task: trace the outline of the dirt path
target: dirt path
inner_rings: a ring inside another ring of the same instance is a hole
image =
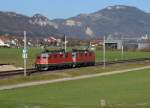
[[[54,83],[67,81],[76,80],[89,78],[103,76],[111,75],[115,74],[124,73],[128,72],[141,70],[146,69],[150,69],[150,66],[144,66],[146,67],[142,67],[129,69],[122,70],[109,72],[101,73],[90,75],[84,75],[76,77],[64,78],[53,80],[40,81],[32,82],[25,83],[14,85],[6,86],[2,86],[1,85],[0,90],[6,90],[19,88],[32,86],[45,84]]]
[[[1,65],[0,68],[0,73],[1,71],[5,71],[16,70],[20,69],[22,68],[18,68],[12,65]]]

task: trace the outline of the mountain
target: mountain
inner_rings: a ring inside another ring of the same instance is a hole
[[[39,14],[37,14],[32,17],[30,17],[23,15],[12,12],[0,12],[0,34],[7,34],[14,35],[18,35],[22,36],[23,35],[23,31],[27,31],[28,35],[31,36],[35,37],[37,36],[41,37],[39,36],[48,36],[55,33],[59,33],[55,26],[56,25],[47,18]]]
[[[132,37],[130,36],[137,37],[147,34],[150,34],[150,13],[147,13],[135,7],[119,5],[115,5],[117,6],[110,6],[103,9],[99,11],[89,14],[81,14],[75,17],[70,18],[65,20],[60,23],[59,24],[59,29],[64,32],[64,33],[74,37],[79,36],[83,38],[86,37],[102,37],[102,36],[111,34],[112,35],[121,36]]]
[[[12,12],[0,12],[0,33],[2,34],[6,33],[11,34],[21,35],[22,31],[26,30],[28,33],[28,35],[42,37],[48,36],[54,34],[52,35],[59,34],[66,34],[66,36],[74,38],[84,38],[82,39],[89,38],[94,38],[101,37],[105,35],[122,36],[131,37],[140,37],[141,35],[150,34],[150,13],[147,13],[135,7],[129,6],[120,5],[116,5],[114,6],[110,6],[96,12],[88,14],[80,14],[74,17],[73,17],[66,19],[58,19],[50,20],[46,17],[40,14],[35,14],[34,16],[30,17]]]

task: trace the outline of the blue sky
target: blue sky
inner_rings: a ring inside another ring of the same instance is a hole
[[[19,13],[25,14],[26,15],[31,16],[36,13],[39,13],[44,15],[50,18],[50,19],[57,18],[66,18],[74,16],[81,13],[89,13],[97,11],[108,6],[117,5],[126,5],[135,6],[147,12],[150,12],[150,0],[0,0],[0,11],[13,11]]]

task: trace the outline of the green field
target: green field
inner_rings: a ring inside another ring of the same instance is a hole
[[[127,59],[142,58],[146,58],[146,57],[150,58],[150,52],[146,52],[136,51],[128,51],[124,52],[123,57],[121,51],[106,51],[106,60],[109,61],[114,60]],[[103,52],[101,51],[96,51],[96,57],[97,61],[99,61],[103,60]]]
[[[0,107],[3,108],[100,108],[99,105],[99,101],[104,98],[107,102],[108,106],[107,108],[149,108],[150,106],[150,97],[149,93],[150,89],[149,83],[150,85],[150,68],[149,70],[145,70],[120,74],[102,77],[99,77],[81,80],[63,82],[61,83],[55,83],[46,85],[29,87],[27,88],[23,88],[11,90],[0,91]]]
[[[11,48],[0,48],[0,63],[4,63],[13,64],[18,67],[22,67],[23,65],[22,53],[22,49],[20,48],[21,49]],[[150,52],[124,52],[124,55],[122,59],[121,52],[122,51],[107,51],[106,54],[106,60],[115,60],[124,59],[137,58],[150,57]],[[35,59],[37,54],[42,51],[42,49],[34,48],[31,49],[31,47],[28,52],[29,52],[28,61],[28,66],[29,68],[34,66]],[[97,61],[101,61],[103,58],[103,52],[101,51],[96,51],[96,59]],[[70,48],[69,49],[70,51]]]
[[[15,48],[0,48],[0,63],[12,64],[16,66],[20,66],[19,67],[23,66],[22,52],[22,48],[19,49]],[[31,49],[29,49],[28,52],[29,52],[28,57],[28,67],[32,67],[34,65],[35,59],[37,54],[42,51],[41,49],[33,48]]]

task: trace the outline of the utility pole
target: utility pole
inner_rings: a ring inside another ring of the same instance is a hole
[[[37,48],[39,47],[39,42],[37,37],[37,44],[36,42],[37,46],[36,44]]]
[[[124,47],[122,43],[122,47],[121,50],[122,48],[121,54],[121,58],[124,59]]]
[[[24,76],[27,76],[27,70],[26,72],[27,64],[27,49],[26,44],[27,46],[26,39],[26,31],[24,31],[24,43],[23,56],[22,54],[24,61]]]
[[[67,45],[66,36],[64,34],[65,38],[65,53],[67,50]]]
[[[106,64],[106,50],[105,41],[105,37],[104,35],[103,46],[103,64],[105,70]]]
[[[121,58],[123,61],[124,57],[124,48],[123,44],[124,44],[123,40],[123,36],[122,38],[121,41],[122,39],[121,45],[122,43],[121,48]]]

